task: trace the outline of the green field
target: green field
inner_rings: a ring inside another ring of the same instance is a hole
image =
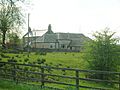
[[[54,89],[50,89],[46,88],[42,89],[41,88],[40,86],[36,86],[23,84],[17,84],[12,81],[2,80],[0,80],[0,90],[52,90]]]
[[[12,81],[4,80],[0,80],[0,90],[57,90],[54,88],[50,88],[46,87],[42,88],[39,86],[35,85],[31,85],[23,84],[21,83],[17,84]],[[67,87],[65,87],[64,90],[77,90],[73,87],[69,86]],[[95,83],[91,83],[91,84],[95,86],[107,86],[105,84],[101,85],[99,85]],[[94,90],[92,89],[86,89],[80,88],[80,90]],[[110,89],[113,90],[117,90],[115,89]],[[90,83],[88,84],[89,86],[90,84]]]
[[[45,61],[40,64],[43,65],[55,67],[72,68],[87,69],[89,68],[87,68],[88,64],[87,66],[87,61],[82,59],[83,55],[83,53],[59,53],[61,52],[57,53],[53,52],[54,53],[46,53],[45,55],[40,53],[30,53],[28,56],[28,53],[17,54],[7,53],[1,53],[0,56],[0,60],[2,61],[6,61],[15,60],[19,63],[24,63],[29,64],[27,63],[34,64],[38,64],[39,60],[41,63],[41,61]],[[93,86],[102,87],[106,86],[104,87],[109,87],[109,85],[107,85],[99,83],[92,82],[80,81],[80,84],[86,86]],[[66,75],[70,76],[74,76],[76,74],[73,72],[66,72],[65,71]],[[59,81],[63,81],[72,83],[72,84],[76,82],[72,80],[67,81],[69,80],[66,79],[62,79]],[[56,71],[55,71],[51,74],[62,74],[63,72],[58,70]],[[75,89],[71,89],[71,88],[74,88],[72,87],[68,88],[70,87],[67,86],[64,87],[67,88],[66,90],[73,90]],[[51,84],[47,84],[47,86],[51,86],[54,87],[57,85]],[[0,89],[1,90],[14,90],[10,88],[5,88],[7,89]],[[15,90],[33,90],[31,89],[14,89]],[[80,74],[80,77],[85,77],[84,74]],[[17,87],[21,88],[25,86],[23,85],[24,86],[20,86],[21,84]],[[63,88],[63,86],[59,85],[56,86],[62,88]],[[33,89],[34,90],[40,90],[38,89]],[[5,86],[6,87],[5,83],[3,83]],[[83,90],[87,90],[85,89],[80,89]],[[28,88],[28,86],[26,87]]]
[[[18,63],[30,63],[30,62],[32,63],[36,63],[38,59],[43,60],[41,59],[45,59],[44,65],[45,64],[46,64],[54,66],[60,65],[62,67],[68,67],[73,68],[86,69],[87,63],[86,61],[82,59],[83,54],[81,53],[56,53],[52,52],[54,53],[47,53],[46,55],[42,55],[38,53],[30,53],[28,58],[28,54],[27,53],[19,54],[9,54],[5,53],[4,55],[9,56],[9,58],[7,58],[1,57],[2,61],[8,61],[11,57],[11,60],[14,56],[15,61],[16,59]],[[27,59],[28,59],[27,62],[24,61]]]

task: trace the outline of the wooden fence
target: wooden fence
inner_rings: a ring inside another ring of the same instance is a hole
[[[12,62],[0,62],[0,76],[1,78],[10,79],[14,80],[16,83],[21,82],[25,82],[35,84],[40,84],[42,88],[43,87],[49,84],[51,87],[52,83],[57,85],[55,86],[61,85],[71,87],[75,87],[76,89],[74,90],[81,90],[79,89],[83,88],[91,90],[113,90],[113,89],[114,88],[104,87],[98,87],[85,85],[81,85],[81,82],[85,81],[86,82],[104,83],[107,85],[108,84],[113,85],[111,84],[115,84],[116,86],[115,90],[120,90],[120,72],[113,72],[103,71],[87,70],[74,69],[68,68],[62,68],[56,67],[44,66],[29,64],[20,64]],[[110,75],[114,75],[116,76],[114,80],[108,80],[94,79],[87,76],[88,75],[92,74],[101,74],[105,75],[109,74]],[[70,71],[73,73],[68,75],[67,75],[60,73],[57,72],[58,71],[64,71],[62,72]],[[70,80],[75,82],[64,82],[64,79],[72,79]],[[57,80],[55,79],[56,77],[60,79],[61,80]],[[56,70],[56,72],[55,71],[53,70]],[[53,72],[55,73],[50,73]],[[32,83],[35,82],[37,83]]]

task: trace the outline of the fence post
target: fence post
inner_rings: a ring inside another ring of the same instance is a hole
[[[16,73],[15,68],[16,70],[15,63],[11,64],[13,65],[12,73],[13,79],[13,81],[16,81]]]
[[[79,72],[80,71],[76,70],[76,90],[79,90]]]
[[[41,67],[41,74],[42,72],[41,77],[41,87],[45,86],[44,85],[44,67]]]
[[[118,74],[119,76],[118,75],[119,81],[119,85],[118,86],[119,90],[120,90],[120,74]]]

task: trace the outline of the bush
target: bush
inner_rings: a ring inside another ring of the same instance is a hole
[[[2,58],[9,58],[11,57],[6,55],[2,53],[0,54]]]
[[[18,61],[14,59],[14,57],[13,57],[9,59],[8,58],[8,62],[16,62]]]
[[[113,72],[117,71],[117,65],[118,65],[117,61],[119,61],[120,57],[119,59],[119,54],[116,52],[118,52],[117,49],[117,44],[118,40],[115,38],[113,38],[114,33],[112,33],[107,30],[106,30],[102,32],[97,32],[93,35],[95,38],[95,39],[88,43],[86,47],[85,48],[85,53],[84,57],[86,58],[83,58],[87,60],[89,64],[89,68],[93,70],[108,71],[115,71]],[[104,75],[100,74],[95,74],[93,75],[92,76],[92,77],[102,79],[108,79],[113,78],[116,76],[112,76],[107,74]]]
[[[37,61],[38,64],[43,64],[47,61],[44,59],[43,59],[38,58]]]
[[[28,62],[29,60],[29,58],[25,58],[24,61],[24,62]]]

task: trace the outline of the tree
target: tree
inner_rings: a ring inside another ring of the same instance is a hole
[[[118,39],[117,38],[113,38],[114,34],[115,34],[114,32],[110,32],[108,28],[107,28],[102,32],[97,32],[94,34],[92,35],[96,38],[95,39],[88,43],[87,46],[86,48],[85,46],[85,56],[84,56],[87,61],[88,61],[88,65],[90,69],[94,70],[107,71],[117,71],[117,60],[119,60],[119,55],[117,51],[118,44],[117,46]],[[113,76],[109,75],[103,75],[94,74],[95,75],[92,77],[96,78],[105,79],[109,79]]]
[[[13,33],[9,33],[8,37],[9,39],[7,44],[8,46],[6,47],[13,49],[20,48],[21,42],[19,35],[15,32],[11,32]]]
[[[5,48],[5,44],[6,36],[7,31],[13,30],[13,29],[22,25],[23,24],[23,20],[21,12],[19,7],[17,7],[15,3],[20,0],[1,0],[0,5],[1,5],[0,8],[0,31],[2,34],[2,44],[3,48]]]

